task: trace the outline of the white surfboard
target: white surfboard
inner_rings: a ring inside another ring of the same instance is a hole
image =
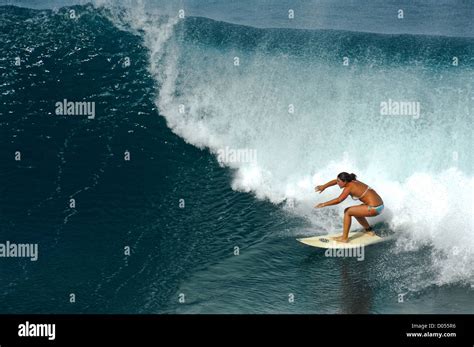
[[[392,239],[392,237],[380,237],[376,235],[372,236],[364,232],[359,231],[355,232],[349,232],[349,242],[346,243],[334,241],[332,238],[337,237],[342,235],[342,233],[335,234],[321,235],[312,237],[297,239],[300,242],[310,246],[327,249],[329,248],[333,249],[348,248],[355,248],[363,246],[366,246],[382,242]]]

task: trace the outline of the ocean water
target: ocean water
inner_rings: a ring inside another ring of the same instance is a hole
[[[257,1],[119,2],[12,1],[0,3],[0,176],[0,242],[38,243],[39,260],[0,258],[0,313],[474,313],[473,154],[472,120],[474,97],[474,33],[471,22],[473,6],[469,1],[414,2],[304,1],[295,6],[295,22],[288,21],[289,2]],[[353,202],[315,211],[314,204],[337,197],[337,187],[315,195],[313,186],[331,180],[341,171],[354,172],[381,195],[387,207],[383,214],[370,220],[378,234],[393,233],[396,239],[365,249],[364,259],[326,257],[323,251],[297,243],[296,238],[341,230],[343,210]],[[55,102],[66,100],[95,102],[95,118],[55,115]],[[381,115],[379,103],[390,100],[420,103],[420,115],[405,116]],[[255,154],[254,160],[235,161],[221,154],[240,149]],[[406,21],[395,18],[399,6],[405,9]],[[184,8],[184,19],[177,15]]]

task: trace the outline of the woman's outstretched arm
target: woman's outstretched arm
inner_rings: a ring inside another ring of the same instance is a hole
[[[321,203],[315,206],[315,208],[320,208],[333,205],[336,205],[340,203],[346,199],[350,193],[350,189],[349,187],[345,187],[343,191],[340,195],[340,196],[332,200],[328,201],[324,203]]]
[[[315,191],[320,193],[324,191],[327,188],[331,186],[333,186],[337,184],[337,180],[335,179],[333,180],[332,180],[323,185],[320,185],[315,187]]]

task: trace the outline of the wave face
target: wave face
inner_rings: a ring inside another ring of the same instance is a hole
[[[126,11],[110,11],[116,25],[140,34],[150,53],[150,70],[158,84],[157,106],[172,130],[187,142],[200,148],[206,148],[217,156],[220,163],[235,169],[232,189],[253,193],[258,199],[267,199],[276,204],[285,202],[289,212],[306,217],[317,228],[328,230],[341,227],[341,213],[347,202],[335,208],[314,212],[312,207],[315,202],[336,196],[339,191],[327,191],[321,199],[313,194],[313,185],[331,180],[341,171],[356,172],[361,180],[375,188],[384,199],[388,211],[374,221],[388,223],[391,229],[400,233],[398,248],[400,252],[414,251],[424,246],[433,246],[431,270],[437,273],[434,283],[473,282],[473,237],[472,115],[474,74],[474,39],[402,35],[386,35],[337,31],[316,31],[285,29],[260,29],[199,18],[150,17],[140,6]],[[404,115],[394,110],[384,113],[382,105],[405,102],[420,108]],[[251,150],[257,160],[238,160],[225,154]]]

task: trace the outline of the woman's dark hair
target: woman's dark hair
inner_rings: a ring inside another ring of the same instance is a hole
[[[350,174],[346,172],[342,172],[338,174],[337,179],[338,177],[341,181],[348,182],[352,182],[350,181],[356,180],[356,175],[353,173]]]

